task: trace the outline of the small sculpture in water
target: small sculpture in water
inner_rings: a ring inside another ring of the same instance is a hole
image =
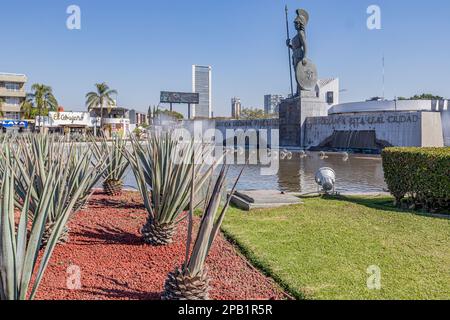
[[[321,151],[319,154],[321,160],[323,160],[329,158],[324,151]]]
[[[346,162],[349,160],[349,154],[346,152],[344,152],[343,155],[343,161]]]
[[[284,159],[291,160],[292,158],[292,152],[289,151],[285,149],[281,152],[280,158],[281,157],[282,160],[286,160]]]

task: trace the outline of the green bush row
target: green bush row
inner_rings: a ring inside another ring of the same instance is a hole
[[[399,206],[405,198],[414,207],[420,207],[428,211],[445,210],[449,209],[450,197],[450,148],[387,148],[382,153],[384,173],[386,182],[392,195],[396,198],[396,202]]]

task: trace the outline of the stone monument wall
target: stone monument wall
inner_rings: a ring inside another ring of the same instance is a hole
[[[305,128],[306,128],[305,140],[307,148],[314,147],[319,147],[328,143],[339,134],[348,133],[349,149],[353,147],[349,144],[357,139],[351,136],[354,133],[363,133],[367,138],[372,132],[375,136],[377,141],[381,146],[442,147],[444,143],[441,116],[439,112],[376,112],[372,113],[361,113],[336,115],[332,115],[325,117],[311,117],[306,120]],[[372,147],[368,145],[369,150]]]

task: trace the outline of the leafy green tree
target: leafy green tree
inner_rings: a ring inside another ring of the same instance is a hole
[[[176,119],[177,120],[183,120],[184,118],[183,114],[180,113],[175,111],[165,110],[158,110],[157,113],[157,115],[165,115]]]
[[[111,95],[117,95],[117,91],[109,88],[108,84],[104,83],[99,83],[95,84],[96,90],[95,92],[91,92],[87,93],[86,98],[86,105],[89,111],[93,110],[92,109],[100,107],[100,114],[101,122],[100,126],[103,131],[104,109],[105,105],[108,109],[114,105],[114,101]]]
[[[24,119],[34,119],[37,115],[38,117],[39,110],[36,108],[35,107],[33,102],[33,98],[32,94],[27,94],[27,95],[26,99],[22,102],[21,106],[21,110],[22,116]]]
[[[167,110],[165,109],[161,109],[158,107],[153,107],[153,110],[150,106],[149,108],[148,113],[149,114],[149,118],[152,119],[156,118],[161,115],[162,115],[173,118],[177,120],[183,120],[184,118],[183,114],[179,113],[179,112]]]
[[[134,134],[139,141],[142,138],[143,134],[143,130],[141,128],[137,127],[133,130],[133,132]]]
[[[244,120],[266,119],[272,118],[276,116],[274,115],[266,115],[262,109],[243,108],[241,112],[241,116],[240,118]]]
[[[444,98],[440,96],[435,95],[427,93],[425,93],[420,95],[416,95],[412,97],[411,96],[411,100],[443,100]]]
[[[428,93],[424,93],[420,95],[414,95],[413,97],[407,98],[403,97],[399,97],[398,100],[444,100],[444,98],[440,96],[435,95]]]

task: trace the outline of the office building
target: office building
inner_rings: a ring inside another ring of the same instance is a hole
[[[231,115],[233,119],[239,119],[241,115],[241,113],[242,107],[240,98],[234,97],[231,101]]]
[[[11,120],[21,120],[21,104],[25,101],[26,97],[25,85],[27,81],[26,75],[5,73],[0,73],[0,97],[3,115],[3,118]]]
[[[199,94],[199,104],[195,106],[193,114],[190,114],[192,118],[212,118],[212,107],[211,84],[211,66],[206,66],[192,65],[192,76],[193,92]]]
[[[129,115],[130,123],[131,125],[135,125],[138,127],[146,125],[148,125],[148,118],[147,114],[143,113],[141,113],[133,109],[129,111]]]
[[[279,112],[279,106],[281,102],[284,98],[282,95],[278,95],[270,94],[264,96],[264,110],[265,114],[269,115],[274,114]]]

